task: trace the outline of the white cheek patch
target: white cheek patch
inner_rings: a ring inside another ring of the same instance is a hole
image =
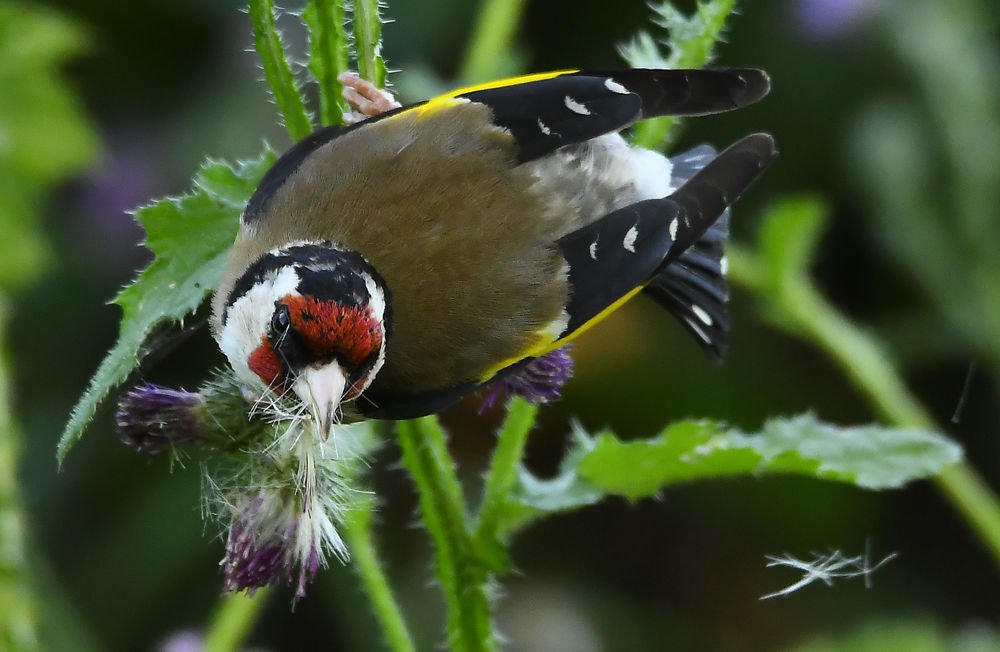
[[[386,304],[384,294],[382,290],[373,278],[365,272],[361,272],[360,275],[364,280],[369,296],[369,303],[380,323],[383,322]]]
[[[300,281],[294,267],[284,267],[276,274],[255,285],[228,308],[226,322],[222,330],[219,341],[220,348],[227,357],[237,377],[250,387],[266,388],[265,384],[248,366],[250,356],[261,344],[268,331],[273,313],[275,301],[287,295],[298,296],[297,286]]]
[[[369,304],[383,331],[378,357],[375,363],[363,381],[363,385],[356,388],[359,393],[365,390],[375,378],[385,362],[386,348],[386,330],[384,321],[386,305],[386,301],[382,289],[369,274],[361,271],[369,296]]]

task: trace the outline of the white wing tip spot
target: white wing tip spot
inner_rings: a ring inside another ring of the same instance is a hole
[[[611,78],[607,78],[604,83],[607,89],[615,93],[622,94],[628,94],[631,92],[622,85]]]
[[[594,238],[596,239],[590,244],[589,249],[589,254],[592,260],[597,261],[597,256],[596,252],[598,244],[598,238]]]
[[[580,115],[589,115],[591,114],[587,107],[567,95],[564,99],[566,107],[571,111]]]
[[[676,236],[678,228],[678,219],[674,218],[671,222],[668,227],[671,240],[676,240]]]
[[[713,323],[712,317],[702,308],[694,303],[691,307],[693,314],[706,325],[711,326]]]
[[[727,257],[723,256],[719,261],[720,269],[720,273],[725,277],[728,273],[728,269],[729,265]]]
[[[638,232],[636,226],[633,225],[626,234],[622,244],[625,249],[631,253],[635,253],[635,243],[638,236]]]

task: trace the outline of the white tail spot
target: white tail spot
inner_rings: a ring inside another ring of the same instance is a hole
[[[678,228],[678,220],[676,217],[670,224],[668,228],[669,230],[669,234],[672,240],[676,240],[676,236]]]
[[[598,238],[594,238],[596,239],[590,244],[589,249],[589,254],[592,260],[596,261],[597,257],[596,252],[598,244]]]
[[[702,329],[697,323],[689,319],[685,319],[685,323],[693,330],[700,339],[706,343],[711,343],[711,339]]]
[[[711,317],[704,309],[694,303],[691,307],[692,311],[695,315],[700,320],[705,324],[709,326],[713,325],[713,321]]]
[[[540,118],[538,118],[537,123],[540,130],[545,136],[551,135],[551,130],[548,126],[544,124]]]

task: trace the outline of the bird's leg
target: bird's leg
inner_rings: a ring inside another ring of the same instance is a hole
[[[391,110],[401,106],[390,92],[380,89],[354,72],[343,72],[338,77],[338,81],[345,86],[341,96],[357,111],[345,113],[343,117],[344,124],[350,125]]]

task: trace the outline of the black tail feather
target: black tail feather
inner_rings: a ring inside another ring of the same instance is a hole
[[[728,334],[730,320],[727,302],[729,294],[724,257],[724,249],[729,233],[729,213],[728,208],[720,218],[699,240],[659,274],[645,287],[644,292],[676,317],[716,364],[721,364],[728,347]]]
[[[681,207],[681,220],[685,226],[719,215],[719,219],[700,235],[696,229],[678,229],[678,235],[657,274],[644,291],[674,315],[704,349],[714,362],[721,363],[728,347],[727,337],[729,328],[727,269],[724,252],[729,233],[729,206],[761,173],[777,155],[772,138],[766,134],[754,134],[743,139],[717,156],[712,148],[704,145],[672,159],[675,181],[681,186],[669,197]]]

